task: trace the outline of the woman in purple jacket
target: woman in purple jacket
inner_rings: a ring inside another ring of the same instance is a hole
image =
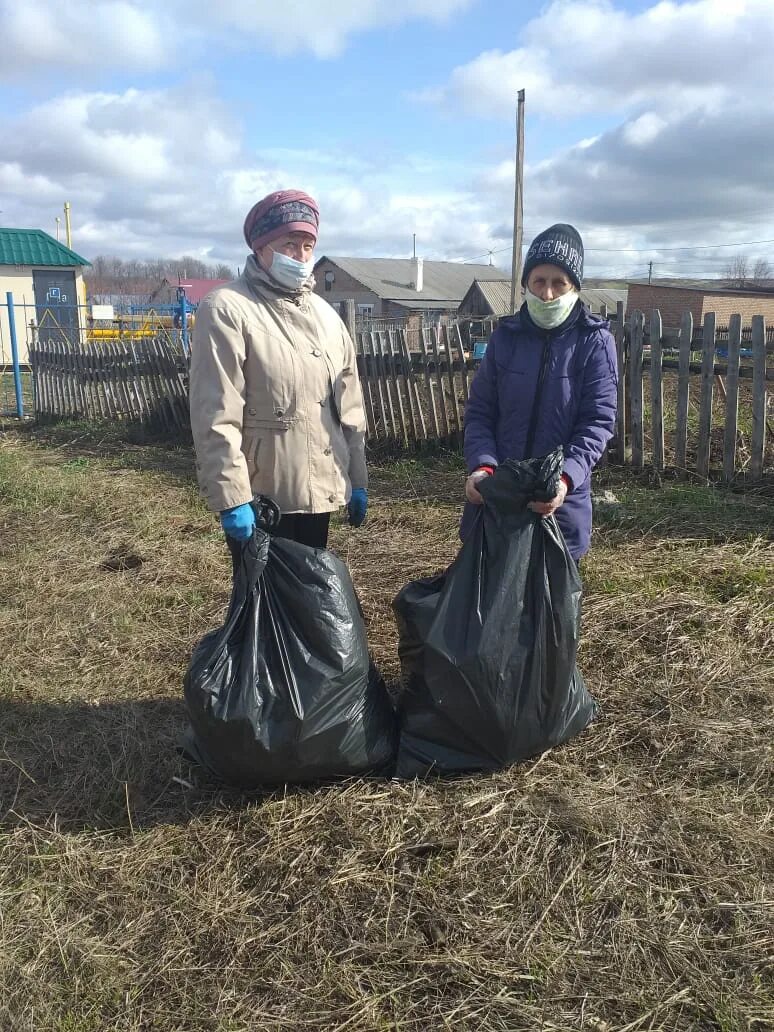
[[[521,459],[541,456],[563,445],[564,465],[559,491],[550,502],[531,501],[528,506],[543,517],[554,513],[571,555],[577,562],[589,549],[592,517],[590,476],[614,430],[617,395],[617,369],[615,343],[606,321],[591,314],[579,297],[583,272],[583,245],[577,230],[568,224],[554,224],[536,237],[528,250],[521,283],[526,287],[526,301],[515,315],[502,319],[490,338],[485,356],[473,382],[465,414],[464,452],[469,473],[465,487],[467,503],[459,532],[464,541],[483,500],[475,485],[505,459]]]

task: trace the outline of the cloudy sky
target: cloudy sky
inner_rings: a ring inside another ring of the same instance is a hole
[[[418,253],[428,258],[489,261],[510,269],[516,93],[526,89],[525,241],[552,221],[572,221],[585,237],[588,274],[647,275],[650,260],[654,275],[720,275],[737,253],[774,262],[774,2],[767,0],[702,0],[654,3],[643,0],[559,0],[543,5],[504,0],[145,0],[0,0],[0,225],[43,228],[53,233],[65,199],[72,204],[73,247],[88,259],[102,253],[141,258],[190,254],[215,262],[244,263],[241,220],[252,203],[272,189],[297,186],[317,196],[323,213],[318,255],[408,256],[416,232]]]

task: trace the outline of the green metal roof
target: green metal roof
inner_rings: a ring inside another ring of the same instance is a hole
[[[91,265],[87,260],[42,230],[7,228],[0,227],[0,265],[61,267],[86,266]]]

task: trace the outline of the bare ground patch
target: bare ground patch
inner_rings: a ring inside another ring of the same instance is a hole
[[[603,711],[588,733],[561,749],[499,775],[423,784],[363,780],[249,797],[221,790],[180,759],[174,745],[184,721],[180,687],[190,649],[223,616],[230,570],[217,526],[195,495],[188,449],[64,430],[0,436],[0,1027],[27,1032],[333,1030],[344,1032],[452,1030],[599,1032],[764,1030],[774,1023],[772,901],[772,504],[764,497],[723,493],[689,485],[653,485],[603,474],[622,504],[601,515],[587,564],[581,667]],[[349,564],[361,597],[376,658],[389,678],[399,676],[390,601],[406,580],[442,568],[454,556],[463,471],[454,457],[388,463],[374,471],[370,520],[359,532],[337,524],[332,544]]]

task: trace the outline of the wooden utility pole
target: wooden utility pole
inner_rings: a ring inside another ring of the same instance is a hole
[[[64,205],[65,228],[66,234],[66,243],[68,248],[71,248],[72,244],[70,216],[70,202],[65,200]]]
[[[523,215],[523,172],[524,150],[524,116],[525,90],[518,91],[516,158],[514,212],[511,301],[511,312],[515,312],[517,293],[520,289],[522,261]]]

